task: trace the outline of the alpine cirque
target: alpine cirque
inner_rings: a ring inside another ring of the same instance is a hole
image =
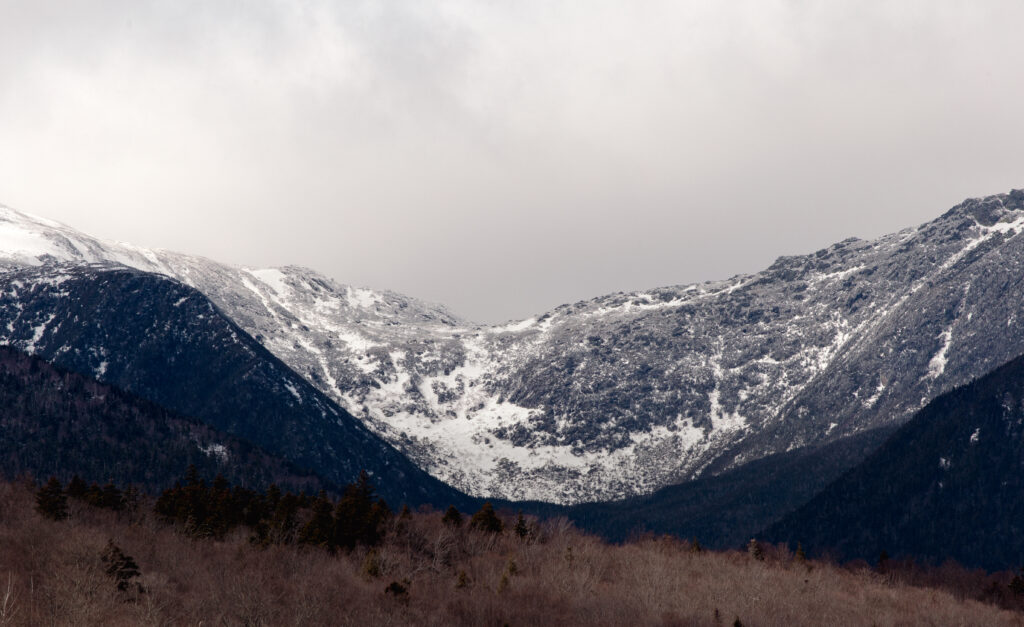
[[[849,239],[806,256],[782,257],[764,271],[716,282],[610,295],[566,305],[529,319],[496,326],[475,325],[445,310],[395,293],[345,286],[304,267],[261,269],[230,266],[194,256],[99,241],[65,226],[4,208],[0,212],[0,249],[8,269],[6,300],[30,298],[30,283],[47,283],[73,266],[120,265],[172,278],[201,292],[224,314],[298,374],[434,476],[474,496],[571,503],[619,498],[731,469],[775,453],[819,446],[876,428],[902,423],[938,394],[969,381],[1024,352],[1024,190],[962,202],[934,221],[871,241]],[[53,331],[45,318],[33,322],[31,337],[13,336],[14,322],[0,329],[0,340],[30,352]],[[107,357],[96,352],[87,366],[103,381]]]

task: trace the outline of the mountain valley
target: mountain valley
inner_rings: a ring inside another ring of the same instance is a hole
[[[527,320],[495,326],[470,324],[444,309],[396,294],[346,286],[303,268],[254,269],[231,266],[196,257],[100,241],[63,226],[4,208],[0,214],[0,248],[13,273],[32,267],[41,276],[63,265],[116,264],[171,278],[192,287],[292,370],[432,475],[474,496],[571,504],[648,494],[662,487],[720,473],[764,457],[824,445],[869,430],[901,424],[936,395],[976,378],[1024,351],[1021,268],[1024,257],[1024,191],[964,201],[932,222],[871,241],[851,239],[809,255],[781,258],[765,271],[724,281],[606,296],[561,307]],[[5,341],[30,352],[37,352],[35,333],[43,319]],[[82,363],[105,380],[104,357],[96,352]]]

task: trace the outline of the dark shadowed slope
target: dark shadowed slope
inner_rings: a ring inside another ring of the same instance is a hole
[[[561,506],[537,503],[519,504],[500,503],[505,507],[521,507],[526,511],[547,516],[566,515],[580,527],[613,541],[621,541],[641,533],[670,534],[699,541],[705,547],[716,549],[735,548],[741,546],[764,527],[807,502],[847,469],[857,464],[880,445],[893,430],[883,428],[857,435],[820,447],[800,449],[771,456],[722,473],[663,488],[650,495],[611,502]]]
[[[908,556],[939,561],[950,557],[966,565],[996,569],[1024,566],[1024,356],[1012,361],[972,383],[956,389],[932,401],[873,454],[795,512],[764,533],[766,540],[800,542],[812,552],[830,551],[840,558],[877,559],[883,550],[890,556]]]
[[[41,480],[53,474],[66,481],[75,473],[87,481],[129,483],[152,492],[166,487],[182,476],[188,464],[195,465],[201,476],[210,477],[220,473],[231,481],[251,486],[265,486],[271,483],[297,490],[315,491],[330,486],[311,473],[299,471],[286,461],[272,456],[249,443],[173,413],[139,397],[7,347],[0,347],[0,458],[0,473],[10,477],[28,473]]]

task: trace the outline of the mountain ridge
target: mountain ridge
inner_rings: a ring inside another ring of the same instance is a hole
[[[623,498],[732,468],[769,455],[824,444],[868,430],[905,421],[931,398],[986,371],[1024,346],[1011,302],[1001,297],[1024,257],[1024,191],[966,200],[933,221],[870,241],[851,238],[807,255],[783,256],[762,272],[714,282],[613,294],[562,306],[525,320],[494,326],[472,325],[444,311],[395,294],[345,286],[300,268],[250,269],[163,251],[110,247],[77,233],[40,224],[14,226],[51,242],[42,254],[28,254],[10,263],[87,260],[121,263],[171,276],[199,290],[282,361],[431,474],[476,496],[572,503]]]
[[[471,500],[420,470],[279,360],[223,313],[204,294],[167,276],[118,265],[51,264],[42,266],[21,266],[0,274],[0,343],[43,358],[63,368],[101,379],[179,414],[192,417],[213,428],[247,440],[339,486],[355,480],[362,470],[368,471],[391,502],[442,506],[450,502],[467,503]]]

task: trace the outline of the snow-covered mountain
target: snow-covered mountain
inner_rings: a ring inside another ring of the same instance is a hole
[[[0,274],[0,343],[29,352],[61,368],[114,385],[174,413],[202,424],[207,431],[222,433],[244,447],[208,440],[201,445],[208,457],[235,456],[254,445],[300,472],[316,474],[322,486],[339,486],[356,480],[363,469],[379,484],[379,493],[394,503],[466,506],[474,501],[420,469],[277,358],[197,290],[167,276],[111,264],[54,263],[40,266],[15,266]],[[65,429],[59,442],[46,442],[55,460],[48,462],[67,474],[119,463],[116,454],[102,447],[102,437],[81,443],[88,451],[69,448]],[[135,445],[134,460],[149,456],[156,465],[174,465],[155,439],[111,425],[111,447]],[[5,442],[8,450],[30,445],[14,438]],[[46,406],[31,410],[35,417],[46,417]],[[39,433],[52,432],[53,425],[38,425]],[[176,473],[183,472],[186,461],[179,458]],[[4,437],[15,437],[16,431],[0,430]],[[79,463],[61,468],[61,460]],[[126,476],[122,465],[115,474]]]
[[[166,275],[194,287],[284,362],[432,474],[474,495],[571,503],[641,493],[778,452],[829,442],[876,426],[901,421],[944,390],[971,380],[1024,351],[1024,237],[1024,192],[968,200],[930,223],[871,241],[851,239],[809,255],[781,258],[765,271],[724,281],[611,295],[560,307],[530,319],[498,326],[474,325],[436,307],[396,294],[346,286],[304,268],[255,269],[231,266],[192,256],[99,241],[67,227],[6,209],[0,211],[0,257],[15,266],[62,262],[115,263]]]

